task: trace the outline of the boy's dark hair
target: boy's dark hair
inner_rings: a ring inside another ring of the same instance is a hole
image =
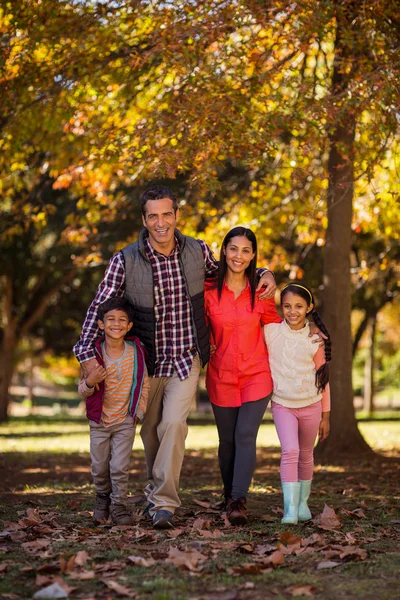
[[[326,362],[317,370],[316,374],[315,383],[319,392],[323,391],[329,381],[329,364],[331,360],[332,352],[332,345],[329,333],[320,316],[315,307],[315,302],[313,295],[309,288],[302,283],[297,283],[293,282],[286,286],[281,293],[281,305],[286,294],[290,292],[294,294],[298,295],[306,301],[308,306],[312,303],[314,307],[311,311],[311,314],[316,325],[328,338],[324,341],[325,344],[324,349]]]
[[[178,206],[177,199],[175,193],[171,189],[166,186],[161,185],[157,185],[150,188],[143,193],[140,198],[141,208],[142,215],[145,216],[146,212],[146,205],[149,200],[158,200],[168,198],[172,200],[174,212],[176,213]]]
[[[246,237],[251,243],[254,256],[249,265],[246,269],[245,273],[249,281],[251,297],[251,305],[254,309],[255,297],[257,282],[256,268],[257,264],[257,240],[255,234],[249,229],[241,226],[237,226],[228,232],[223,241],[221,247],[218,274],[218,283],[217,281],[218,294],[219,300],[221,297],[225,278],[227,270],[226,258],[224,252],[229,242],[233,237],[240,236]]]
[[[107,313],[113,310],[120,310],[125,312],[128,316],[129,322],[133,322],[133,312],[132,307],[126,299],[121,297],[115,297],[106,301],[99,305],[98,309],[97,318],[104,322],[104,318]]]

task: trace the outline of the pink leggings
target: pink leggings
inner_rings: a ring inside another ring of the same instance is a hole
[[[272,412],[275,425],[281,445],[281,454],[280,473],[282,482],[296,482],[300,480],[307,481],[312,479],[314,463],[313,450],[321,419],[322,413],[321,401],[301,408],[288,408],[274,402],[272,402]]]

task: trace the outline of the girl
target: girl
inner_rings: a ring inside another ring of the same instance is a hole
[[[263,340],[261,324],[281,322],[277,312],[274,299],[260,300],[256,288],[257,241],[253,231],[243,227],[235,227],[225,237],[222,244],[217,282],[210,285],[205,294],[205,305],[211,331],[211,343],[216,348],[210,360],[207,371],[206,384],[213,409],[219,436],[218,458],[223,482],[227,517],[232,524],[239,525],[247,523],[246,498],[256,463],[256,441],[258,430],[272,391],[272,383],[267,350]]]
[[[330,396],[328,380],[331,355],[331,344],[329,335],[314,306],[314,301],[311,291],[306,287],[297,283],[291,283],[281,292],[281,305],[284,321],[278,324],[267,324],[264,328],[274,386],[272,412],[282,450],[280,470],[284,502],[284,515],[281,522],[295,524],[299,521],[308,521],[312,516],[307,504],[310,493],[314,462],[312,454],[317,433],[321,442],[329,435]],[[306,314],[311,314],[317,326],[327,337],[324,348],[313,344],[309,337],[310,329]]]

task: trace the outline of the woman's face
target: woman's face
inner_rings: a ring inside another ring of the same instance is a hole
[[[230,239],[224,250],[227,266],[230,271],[237,274],[244,273],[255,255],[252,244],[245,236],[236,236]]]

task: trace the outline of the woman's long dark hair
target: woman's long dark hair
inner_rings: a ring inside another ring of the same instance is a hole
[[[291,283],[284,288],[281,293],[281,305],[286,294],[290,292],[299,296],[305,300],[308,307],[312,303],[314,307],[311,311],[311,314],[316,325],[327,337],[324,348],[325,352],[325,363],[317,370],[316,374],[315,383],[319,392],[323,391],[329,381],[329,364],[331,360],[332,352],[332,346],[330,336],[328,331],[315,307],[314,296],[307,286],[299,283]]]
[[[222,242],[219,263],[217,289],[218,287],[218,297],[221,298],[222,291],[227,270],[226,257],[224,251],[226,249],[227,245],[232,238],[238,236],[244,236],[251,242],[254,256],[246,270],[245,273],[249,281],[251,294],[251,306],[254,308],[257,283],[256,267],[257,263],[257,240],[255,234],[249,229],[244,227],[238,226],[229,231]]]

